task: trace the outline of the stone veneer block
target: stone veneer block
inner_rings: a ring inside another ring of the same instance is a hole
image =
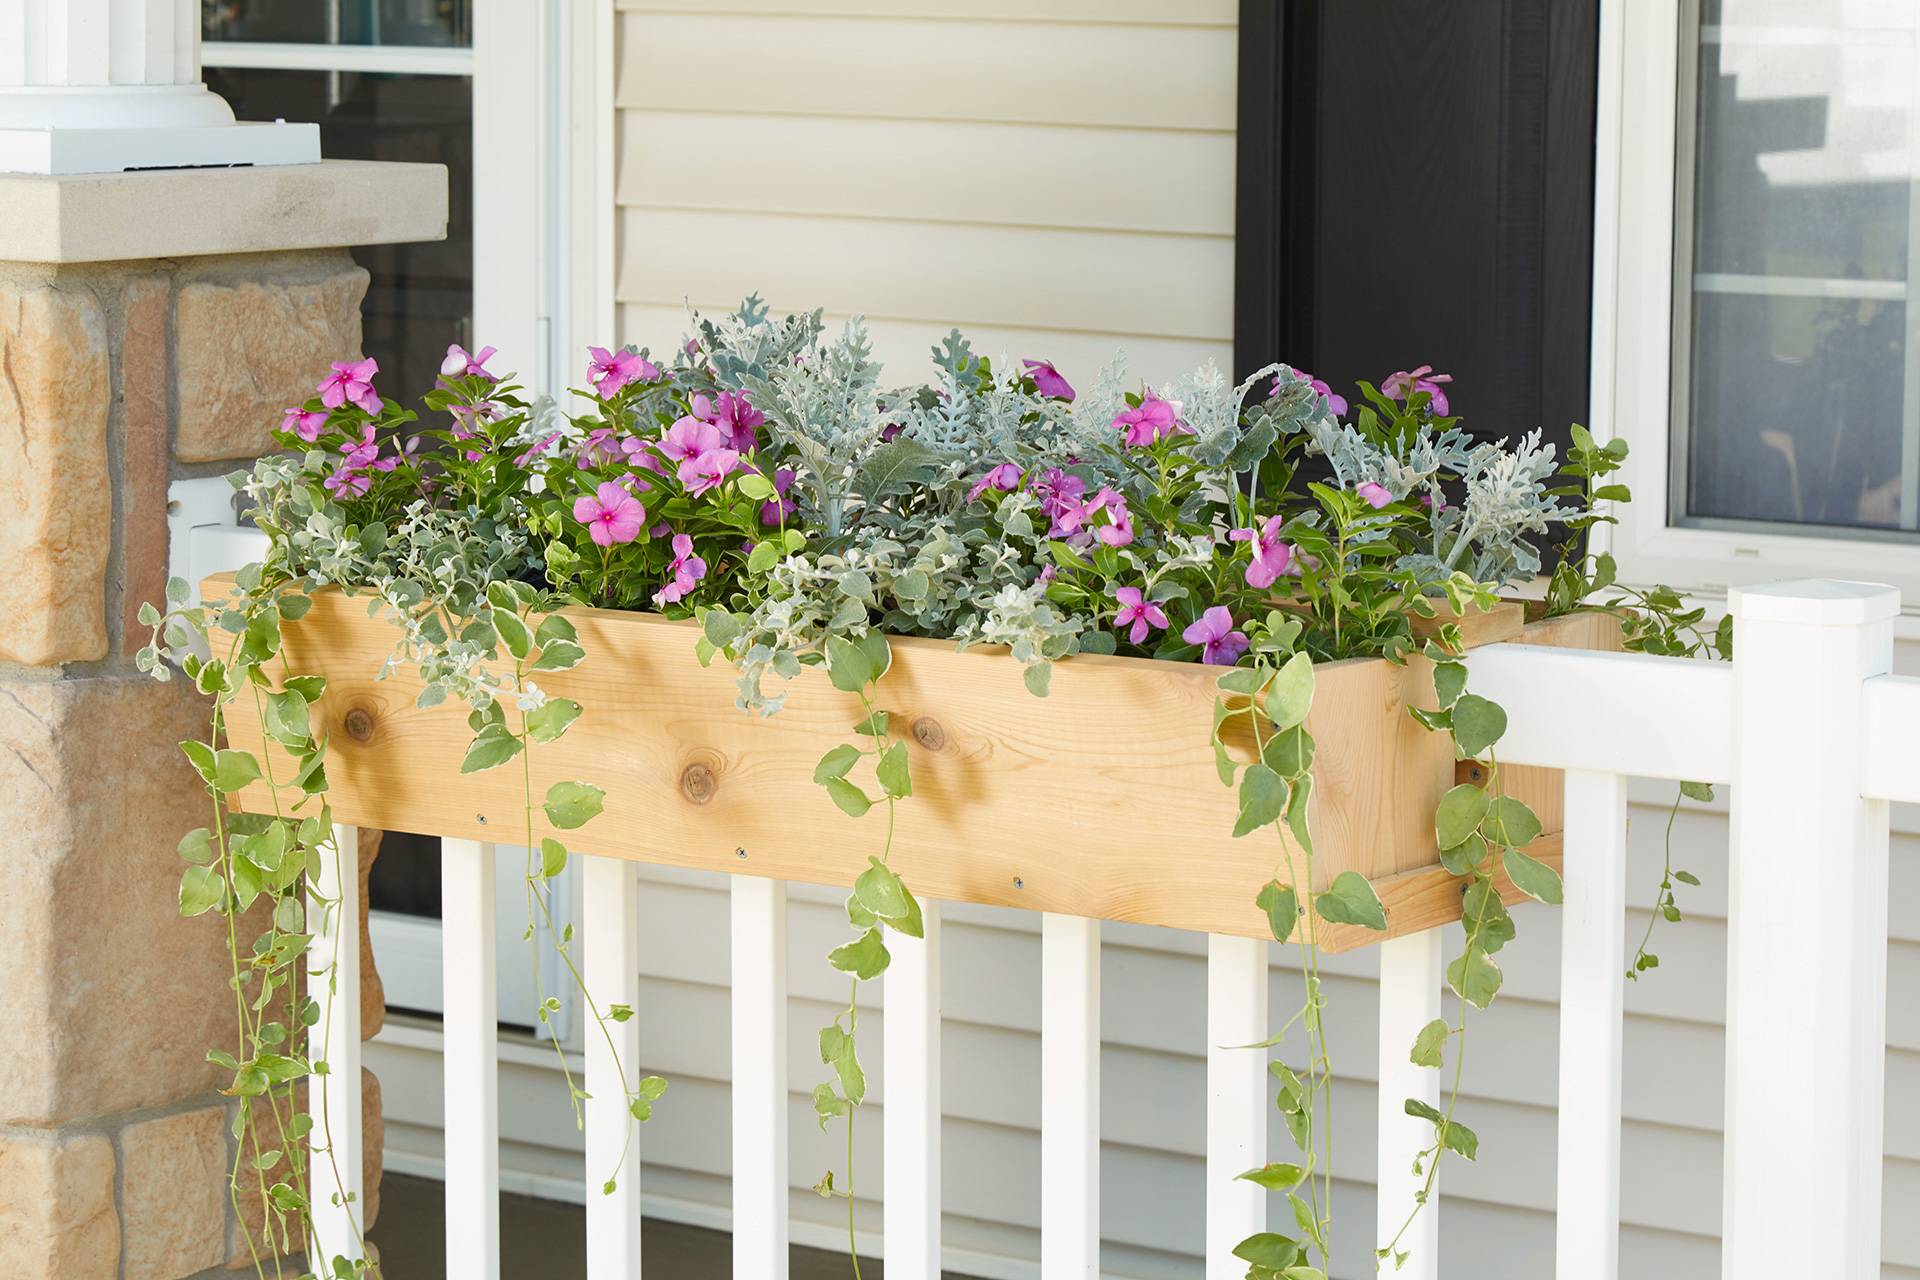
[[[362,1233],[376,1226],[380,1209],[380,1184],[384,1167],[384,1115],[380,1080],[371,1069],[362,1066],[362,1180],[364,1191]],[[247,1183],[243,1176],[238,1199],[242,1217],[254,1240],[250,1250],[247,1233],[235,1222],[226,1265],[233,1270],[252,1270],[254,1249],[264,1258],[268,1255],[264,1232],[267,1222],[258,1188]],[[272,1118],[267,1116],[259,1132],[263,1150],[280,1143],[280,1131]],[[331,1177],[323,1166],[312,1178],[318,1195],[332,1195]],[[304,1240],[304,1225],[297,1219],[289,1219],[288,1232],[297,1240]],[[301,1108],[308,1106],[306,1086],[302,1084],[295,1091]]]
[[[173,453],[182,463],[249,459],[277,448],[269,434],[286,407],[306,402],[332,362],[360,358],[362,329],[360,309],[369,275],[342,252],[312,265],[320,274],[278,279],[197,280],[180,284],[174,303],[178,417]]]
[[[436,164],[330,160],[311,165],[214,169],[159,170],[58,176],[0,174],[0,261],[51,263],[114,262],[440,240],[445,238],[449,205],[446,167]]]
[[[201,1109],[135,1122],[121,1131],[123,1264],[120,1280],[175,1280],[221,1265],[225,1254],[228,1154],[225,1104],[217,1103]]]
[[[89,291],[0,284],[0,459],[0,565],[0,659],[38,666],[97,659],[106,656],[105,571],[109,555],[112,506],[108,463],[109,359],[105,320],[98,299]]]
[[[97,1134],[66,1136],[54,1133],[0,1134],[0,1280],[92,1280],[116,1276],[121,1234],[114,1201],[115,1156],[109,1140]]]
[[[150,631],[137,620],[142,602],[162,602],[168,569],[168,486],[169,482],[168,331],[171,284],[166,276],[157,274],[129,277],[124,288],[119,380],[122,409],[120,624],[121,653],[130,656],[146,643]]]
[[[180,835],[212,818],[208,795],[175,744],[207,732],[207,708],[183,678],[163,684],[139,674],[71,679],[0,679],[0,919],[0,1026],[6,1029],[0,1059],[0,1125],[50,1126],[186,1101],[226,1083],[221,1072],[204,1058],[208,1048],[231,1041],[234,1012],[228,990],[224,930],[214,915],[185,921],[177,913],[177,886],[183,865],[173,847]]]

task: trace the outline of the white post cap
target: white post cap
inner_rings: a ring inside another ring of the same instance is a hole
[[[1730,589],[1728,608],[1737,621],[1780,622],[1827,626],[1861,625],[1887,620],[1899,614],[1901,599],[1898,589],[1884,584],[1820,579],[1803,579]]]

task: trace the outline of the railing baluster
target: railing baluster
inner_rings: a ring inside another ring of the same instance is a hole
[[[1041,1274],[1046,1277],[1098,1277],[1099,1258],[1101,978],[1100,922],[1096,919],[1046,913],[1043,918]]]
[[[1565,839],[1560,1008],[1556,1280],[1616,1280],[1618,1272],[1626,884],[1626,778],[1614,774],[1568,771],[1565,780]]]
[[[467,840],[441,840],[442,892],[444,1133],[447,1275],[495,1280],[500,1276],[499,1221],[495,845]]]
[[[731,877],[731,960],[733,1239],[734,1280],[785,1280],[788,1274],[788,1253],[787,914],[787,890],[783,881],[743,875]]]
[[[629,1130],[633,1122],[627,1110],[627,1088],[639,1079],[640,1029],[637,1017],[600,1025],[583,1009],[586,1083],[587,1268],[589,1280],[636,1280],[642,1273],[641,1134]],[[604,1017],[615,1004],[637,1009],[640,971],[637,868],[633,863],[612,857],[586,856],[582,870],[583,977],[599,1013]],[[605,1194],[604,1183],[611,1179],[616,1189]]]
[[[326,1262],[314,1270],[327,1274],[336,1255],[356,1261],[364,1256],[360,1224],[363,1204],[362,1153],[358,836],[357,827],[337,825],[333,828],[334,854],[320,858],[321,870],[306,905],[313,934],[306,957],[307,992],[319,1007],[319,1019],[309,1033],[309,1056],[327,1063],[328,1074],[308,1078],[308,1105],[313,1127],[308,1139],[313,1232]]]
[[[937,1280],[941,1270],[941,985],[939,903],[921,900],[925,936],[918,941],[893,932],[887,939],[892,958],[884,980],[883,1055],[886,1085],[883,1140],[884,1186],[883,1211],[885,1272],[890,1275]]]
[[[1265,1053],[1241,1047],[1266,1038],[1268,991],[1268,948],[1265,941],[1224,935],[1208,936],[1207,1107],[1205,1273],[1207,1280],[1242,1280],[1248,1267],[1231,1252],[1245,1237],[1266,1230],[1266,1190],[1251,1182],[1235,1180],[1237,1175],[1266,1163],[1267,1106]]]
[[[1410,1098],[1439,1107],[1442,1073],[1412,1064],[1412,1041],[1423,1027],[1442,1015],[1442,932],[1433,929],[1385,940],[1380,947],[1376,1181],[1376,1244],[1385,1248],[1409,1221],[1426,1178],[1413,1172],[1414,1156],[1433,1142],[1431,1122],[1406,1114],[1405,1103]],[[1403,1268],[1384,1265],[1381,1272],[1402,1280],[1434,1280],[1439,1274],[1439,1207],[1438,1188],[1399,1240],[1396,1250],[1409,1256]]]

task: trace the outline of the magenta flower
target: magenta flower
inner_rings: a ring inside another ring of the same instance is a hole
[[[343,466],[337,469],[325,478],[324,485],[338,500],[365,495],[370,487],[370,476],[366,473],[351,470]]]
[[[1057,578],[1057,566],[1051,562],[1041,568],[1036,581],[1043,586],[1051,583]]]
[[[447,409],[455,424],[451,435],[458,440],[470,439],[478,432],[480,424],[492,422],[500,417],[503,408],[497,403],[489,400],[470,405],[452,404]]]
[[[516,458],[515,466],[526,466],[536,458],[542,455],[561,436],[562,432],[556,430],[531,445]]]
[[[589,354],[588,379],[602,399],[609,399],[631,383],[656,381],[661,377],[660,369],[631,350],[624,348],[615,353],[604,348],[590,347]]]
[[[599,485],[593,495],[580,495],[573,505],[573,518],[588,527],[592,541],[604,548],[631,542],[637,537],[645,522],[646,513],[642,504],[617,482],[606,482]]]
[[[750,405],[747,391],[720,393],[717,403],[704,394],[697,394],[693,399],[693,416],[711,423],[729,436],[727,447],[742,455],[753,451],[759,446],[754,428],[765,423],[765,414]]]
[[[1234,665],[1249,646],[1249,641],[1243,633],[1235,629],[1230,612],[1226,607],[1216,605],[1206,610],[1202,617],[1184,629],[1182,635],[1185,641],[1203,646],[1203,662],[1212,665]]]
[[[1141,589],[1136,587],[1120,587],[1115,590],[1115,600],[1121,606],[1113,619],[1116,630],[1130,626],[1128,637],[1131,644],[1140,645],[1147,638],[1150,629],[1164,629],[1169,625],[1167,617],[1159,604],[1145,598]]]
[[[1439,416],[1447,416],[1450,405],[1442,386],[1453,381],[1451,375],[1434,373],[1431,365],[1422,365],[1411,371],[1398,371],[1382,381],[1380,388],[1383,394],[1395,400],[1407,399],[1412,392],[1425,392],[1430,395],[1433,412]]]
[[[602,427],[590,431],[575,450],[576,465],[583,467],[601,466],[621,460],[625,456],[612,428]]]
[[[307,411],[298,407],[289,407],[284,412],[280,430],[297,435],[301,439],[310,443],[315,442],[329,419],[329,414],[318,411]]]
[[[1367,481],[1355,486],[1354,492],[1376,510],[1383,508],[1393,500],[1391,492],[1383,486],[1375,482]]]
[[[730,473],[741,468],[744,464],[740,454],[730,449],[718,448],[681,461],[677,469],[677,476],[690,496],[700,496],[717,488]]]
[[[727,446],[727,435],[715,424],[690,415],[679,418],[663,433],[659,450],[666,458],[678,462],[688,460]]]
[[[353,362],[332,362],[332,373],[316,388],[324,406],[331,410],[349,402],[370,414],[378,414],[382,408],[382,401],[372,388],[372,378],[378,370],[377,361],[371,357]]]
[[[976,502],[989,490],[1010,491],[1017,489],[1024,476],[1023,470],[1011,463],[1002,463],[992,468],[979,479],[970,490],[968,496],[968,503]]]
[[[706,574],[707,566],[703,559],[693,554],[692,538],[685,534],[676,534],[671,542],[676,556],[667,570],[673,579],[654,594],[656,604],[675,603],[683,599]]]
[[[1109,487],[1102,487],[1086,505],[1083,514],[1090,523],[1095,514],[1105,511],[1108,517],[1108,523],[1093,525],[1094,536],[1102,544],[1114,547],[1128,546],[1133,540],[1134,532],[1124,495]]]
[[[1057,467],[1048,470],[1032,483],[1032,491],[1039,501],[1042,512],[1052,521],[1049,537],[1066,537],[1078,532],[1085,524],[1086,512],[1082,501],[1086,490],[1086,480]]]
[[[1327,382],[1303,371],[1293,370],[1295,379],[1306,381],[1319,395],[1324,406],[1336,417],[1342,417],[1348,412],[1349,404],[1345,398],[1333,392]],[[1269,396],[1277,396],[1282,389],[1284,375],[1276,375]]]
[[[774,472],[773,480],[776,496],[762,504],[760,518],[763,525],[774,526],[780,525],[796,511],[796,504],[787,496],[795,479],[796,472],[790,468],[779,468]]]
[[[496,347],[484,347],[476,356],[457,344],[450,344],[439,371],[443,378],[478,376],[490,381],[498,381],[497,377],[483,366],[496,353]]]
[[[1252,543],[1252,560],[1244,573],[1247,586],[1257,589],[1267,589],[1279,578],[1292,570],[1294,551],[1292,544],[1280,540],[1283,518],[1277,515],[1269,518],[1259,530],[1249,528],[1232,530],[1229,535],[1231,541],[1248,541]]]
[[[1034,382],[1036,389],[1042,396],[1070,402],[1075,398],[1075,391],[1050,361],[1028,359],[1021,361],[1029,378]]]
[[[904,428],[903,424],[890,423],[883,426],[880,435],[881,443],[891,442],[900,435]]]
[[[1148,391],[1139,406],[1124,411],[1114,418],[1111,425],[1124,433],[1124,442],[1129,447],[1141,447],[1176,434],[1191,434],[1191,429],[1178,420],[1176,406]]]
[[[350,440],[340,446],[340,451],[346,456],[342,466],[347,469],[371,469],[385,471],[393,470],[399,460],[394,457],[382,459],[377,458],[378,446],[374,438],[374,426],[370,422],[365,424],[362,437],[357,441]]]
[[[1430,495],[1423,492],[1418,499],[1421,506],[1426,507],[1437,513],[1444,513],[1447,509],[1447,504],[1443,495]]]

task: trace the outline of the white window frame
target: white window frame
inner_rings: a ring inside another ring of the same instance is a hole
[[[1724,598],[1727,587],[1802,577],[1840,577],[1889,583],[1899,588],[1907,605],[1899,630],[1906,636],[1920,636],[1920,547],[1865,537],[1820,536],[1680,526],[1671,522],[1675,343],[1690,340],[1679,324],[1686,307],[1675,281],[1676,215],[1692,176],[1680,174],[1680,132],[1697,126],[1680,114],[1686,103],[1680,79],[1684,24],[1697,22],[1697,0],[1602,0],[1596,138],[1591,417],[1596,435],[1624,436],[1632,449],[1622,477],[1637,499],[1620,510],[1621,523],[1602,540],[1615,556],[1623,582],[1666,583],[1708,602]],[[1920,334],[1920,289],[1907,290],[1909,336]]]

